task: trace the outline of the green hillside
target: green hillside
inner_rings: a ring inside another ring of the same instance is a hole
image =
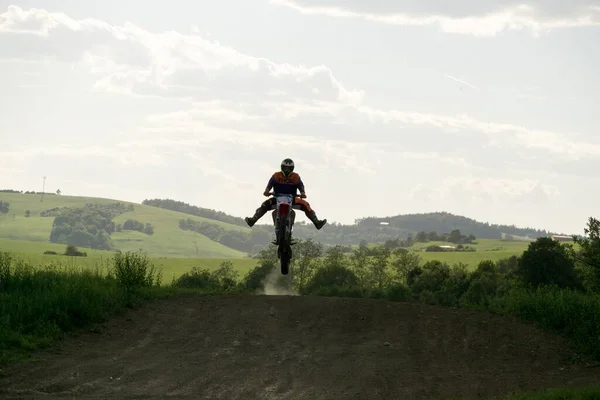
[[[115,248],[124,251],[142,249],[154,257],[189,257],[212,258],[238,258],[245,257],[246,253],[232,249],[212,240],[205,236],[196,232],[179,229],[179,220],[188,218],[199,223],[210,223],[228,231],[241,232],[249,232],[249,228],[229,224],[200,217],[186,215],[173,211],[127,202],[119,202],[125,204],[133,204],[134,210],[117,216],[112,220],[117,224],[122,224],[128,219],[134,219],[144,223],[151,223],[155,232],[151,235],[131,230],[111,233],[110,238]],[[105,205],[114,204],[119,200],[74,196],[45,195],[43,203],[40,195],[11,193],[2,192],[0,196],[0,200],[9,204],[8,213],[0,213],[0,238],[41,242],[48,242],[55,217],[41,217],[41,212],[55,208],[65,207],[74,208],[83,207],[87,203]],[[30,217],[25,216],[28,210]]]
[[[110,199],[76,196],[46,195],[42,203],[40,194],[9,193],[0,191],[0,238],[27,241],[63,243],[69,242],[78,246],[97,249],[144,250],[152,257],[215,258],[242,258],[249,254],[255,254],[273,239],[273,229],[269,213],[251,229],[246,226],[243,218],[169,199],[147,199],[140,204]],[[478,239],[490,239],[528,242],[538,237],[553,234],[544,230],[478,222],[472,219],[444,212],[398,215],[384,218],[376,217],[363,218],[350,226],[331,222],[318,232],[310,222],[306,223],[301,212],[294,229],[294,236],[298,239],[313,239],[326,245],[358,246],[362,241],[374,243],[406,241],[409,236],[415,239],[408,242],[429,242],[446,239],[442,237],[457,229],[464,235],[473,235]],[[53,223],[59,214],[69,229],[68,233],[58,228],[53,229]],[[9,212],[3,213],[1,202],[9,203]],[[97,225],[99,218],[106,225]],[[94,225],[91,231],[86,229],[89,225]],[[73,239],[72,234],[78,234],[79,238]],[[72,210],[80,208],[80,214]],[[67,213],[62,207],[70,208]],[[410,247],[409,243],[400,246]]]
[[[462,216],[456,215],[446,212],[436,212],[417,214],[409,214],[386,217],[370,217],[357,220],[355,224],[348,225],[340,224],[331,221],[318,232],[311,222],[306,223],[304,215],[301,211],[294,228],[294,236],[299,239],[313,239],[327,245],[357,245],[363,240],[370,243],[383,242],[411,236],[415,237],[420,233],[449,233],[457,228],[462,233],[484,239],[498,239],[532,241],[536,238],[555,234],[546,230],[531,228],[520,228],[513,225],[501,225],[481,222]],[[142,202],[149,205],[196,216],[208,217],[212,220],[224,221],[239,226],[246,226],[242,218],[225,214],[225,213],[199,207],[170,199],[147,199]],[[263,246],[270,238],[273,230],[270,215],[266,214],[252,230],[252,236],[247,239],[245,250],[249,251],[254,246]],[[326,218],[326,215],[319,215]]]

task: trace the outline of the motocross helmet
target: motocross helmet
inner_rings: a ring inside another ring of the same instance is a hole
[[[281,172],[282,172],[284,176],[289,177],[294,170],[294,163],[292,159],[288,158],[287,158],[282,161],[281,166]]]

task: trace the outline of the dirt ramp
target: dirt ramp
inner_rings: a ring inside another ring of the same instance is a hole
[[[113,398],[278,399],[409,399],[486,398],[513,390],[593,382],[598,371],[564,364],[570,352],[565,341],[508,318],[478,313],[403,303],[356,299],[290,296],[233,296],[229,297],[186,297],[155,302],[111,321],[101,333],[87,333],[63,342],[57,352],[43,352],[43,361],[10,367],[0,380],[0,398]]]

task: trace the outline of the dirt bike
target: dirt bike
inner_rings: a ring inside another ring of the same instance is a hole
[[[295,219],[295,211],[293,208],[294,195],[284,194],[268,193],[275,198],[276,202],[272,215],[275,228],[276,240],[275,242],[278,246],[278,258],[280,259],[281,273],[286,276],[289,272],[289,267],[293,254],[291,246],[296,243],[292,238],[292,232]]]

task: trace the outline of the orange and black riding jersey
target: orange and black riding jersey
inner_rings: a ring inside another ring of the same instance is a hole
[[[270,179],[267,185],[267,190],[274,189],[274,192],[278,194],[290,194],[295,196],[297,195],[297,191],[304,192],[304,185],[301,178],[297,173],[293,172],[287,177],[281,172],[275,172]]]

